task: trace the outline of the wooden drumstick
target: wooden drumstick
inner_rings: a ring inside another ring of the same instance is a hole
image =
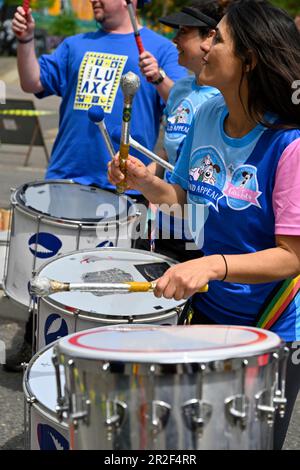
[[[47,278],[34,278],[30,283],[30,294],[39,297],[44,297],[55,293],[72,291],[91,292],[116,293],[143,292],[153,292],[156,286],[156,282],[138,282],[106,283],[67,283],[54,280]],[[208,291],[208,283],[197,292],[202,293]]]
[[[132,111],[132,105],[133,99],[140,85],[140,80],[138,76],[132,72],[129,72],[121,78],[121,85],[124,96],[124,102],[122,122],[122,129],[119,155],[120,169],[124,175],[125,179],[117,185],[117,191],[119,194],[123,193],[126,189],[126,164],[129,154],[129,150],[130,126]]]

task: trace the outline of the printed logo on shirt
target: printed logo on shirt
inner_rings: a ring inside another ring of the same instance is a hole
[[[189,186],[188,184],[189,197],[192,201],[198,204],[211,205],[218,211],[218,202],[223,196],[223,191],[226,181],[226,168],[223,159],[213,147],[204,147],[198,149],[192,154],[189,175]]]
[[[87,52],[82,61],[79,72],[78,81],[74,105],[74,110],[88,110],[92,105],[100,105],[106,113],[111,113],[120,83],[124,68],[126,64],[128,57],[126,56],[103,53],[91,52]]]
[[[231,182],[227,182],[227,185],[224,192],[227,198],[227,202],[229,207],[235,210],[243,210],[253,205],[257,207],[261,208],[258,198],[261,194],[258,187],[257,172],[257,168],[251,165],[242,165],[234,170],[232,175]]]
[[[43,424],[38,424],[37,429],[37,433],[40,450],[69,450],[69,444],[65,437],[55,429],[49,425]]]
[[[29,249],[32,254],[38,258],[45,259],[52,257],[57,255],[62,246],[62,243],[60,239],[51,233],[41,232],[42,233],[37,233],[31,236],[28,242]]]
[[[167,122],[166,132],[167,132],[169,138],[175,139],[183,135],[187,135],[189,131],[193,117],[194,113],[193,106],[189,100],[183,100],[179,106],[173,114],[168,117]]]

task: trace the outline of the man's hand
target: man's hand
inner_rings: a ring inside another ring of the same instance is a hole
[[[150,82],[158,80],[160,76],[159,65],[156,59],[150,52],[146,51],[144,51],[139,57],[139,65],[141,72]]]
[[[19,6],[16,11],[14,17],[12,21],[12,28],[16,36],[24,40],[29,39],[34,36],[35,22],[32,16],[32,11],[33,10],[29,9],[27,16],[23,7]]]

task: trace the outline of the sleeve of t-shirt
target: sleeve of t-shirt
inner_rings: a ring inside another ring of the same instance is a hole
[[[279,161],[275,178],[275,184],[273,192],[273,207],[275,218],[275,235],[283,235],[300,236],[300,148],[300,137],[286,147]]]
[[[186,137],[172,175],[170,179],[170,184],[176,184],[180,185],[183,189],[187,191],[188,187],[189,169],[189,164],[192,146],[194,133],[195,121],[195,116],[192,122],[191,127]]]
[[[69,48],[67,40],[64,40],[52,54],[48,55],[43,55],[39,58],[40,70],[41,72],[40,79],[44,89],[41,93],[35,94],[39,98],[43,98],[48,96],[55,95],[62,97],[66,89],[67,69],[68,64]]]

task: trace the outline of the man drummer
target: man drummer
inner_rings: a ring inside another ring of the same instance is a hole
[[[159,131],[160,119],[164,107],[163,96],[165,74],[174,81],[186,75],[185,69],[178,65],[176,48],[170,41],[139,24],[140,33],[145,48],[158,58],[159,67],[151,77],[151,84],[142,75],[139,68],[139,53],[133,37],[132,28],[125,0],[90,0],[96,22],[102,27],[95,32],[68,37],[52,54],[36,58],[34,39],[35,23],[30,10],[27,15],[22,7],[18,7],[13,20],[13,28],[18,40],[18,67],[22,89],[26,92],[35,94],[40,99],[54,94],[63,98],[60,110],[60,123],[57,137],[53,147],[50,163],[46,175],[46,179],[71,179],[76,182],[87,185],[95,185],[107,190],[116,190],[107,179],[107,165],[110,157],[105,144],[97,128],[88,119],[87,112],[92,103],[104,107],[106,124],[109,133],[122,124],[123,97],[120,88],[120,77],[130,70],[140,76],[141,85],[134,102],[131,126],[133,137],[149,149],[154,149]],[[12,357],[8,359],[4,369],[12,371],[22,371],[21,363],[31,358],[32,323],[27,323],[24,343],[20,351]],[[132,0],[134,10],[152,0]],[[138,199],[138,194],[135,190],[132,194]],[[146,164],[150,161],[140,156]]]

